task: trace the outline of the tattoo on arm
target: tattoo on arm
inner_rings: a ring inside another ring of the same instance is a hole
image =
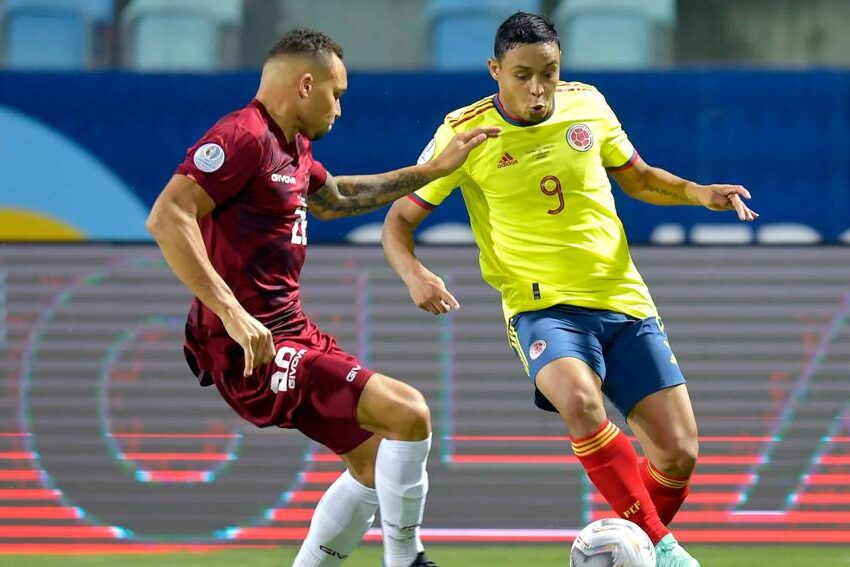
[[[690,203],[689,199],[683,194],[679,192],[672,191],[666,188],[647,184],[644,188],[645,191],[666,197],[682,203]]]
[[[369,212],[377,209],[388,203],[425,185],[433,178],[413,168],[406,168],[399,170],[377,175],[330,177],[324,187],[310,196],[309,201],[311,207],[318,212],[329,213],[334,216],[350,216]]]

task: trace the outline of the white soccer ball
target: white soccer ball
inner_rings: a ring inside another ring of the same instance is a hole
[[[581,530],[573,543],[570,554],[570,567],[655,567],[655,547],[645,532],[636,524],[620,518],[607,518],[592,522]]]

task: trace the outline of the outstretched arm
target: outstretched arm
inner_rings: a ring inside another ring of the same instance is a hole
[[[344,176],[333,177],[329,175],[325,185],[308,197],[309,210],[318,218],[325,220],[367,213],[418,189],[439,178],[449,174],[462,165],[471,151],[490,137],[498,136],[500,129],[492,127],[473,129],[457,134],[441,154],[429,162],[384,173],[372,175]]]
[[[740,221],[751,221],[760,216],[744,204],[743,199],[751,199],[749,191],[742,186],[721,184],[701,185],[681,178],[665,170],[649,165],[638,156],[634,166],[628,169],[611,174],[626,194],[633,198],[655,205],[700,205],[715,211],[735,210]]]

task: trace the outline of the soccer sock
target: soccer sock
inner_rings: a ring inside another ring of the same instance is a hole
[[[372,524],[378,507],[378,497],[376,491],[361,484],[346,471],[325,491],[314,512],[307,537],[304,541],[294,562],[292,567],[324,567],[341,565],[358,544]]]
[[[614,424],[607,420],[596,433],[586,438],[574,440],[572,444],[574,452],[584,467],[590,479],[619,516],[637,524],[647,533],[655,545],[669,532],[659,518],[649,493],[641,480],[637,455],[627,436]]]
[[[666,525],[671,522],[689,493],[690,478],[676,477],[660,471],[651,464],[645,457],[640,463],[641,478],[648,491],[655,506],[660,519]]]
[[[426,463],[431,443],[431,436],[421,441],[401,441],[384,439],[381,443],[377,455],[375,479],[382,523],[385,567],[409,567],[423,548],[419,533],[424,511],[425,498],[428,490],[428,478],[426,470]]]

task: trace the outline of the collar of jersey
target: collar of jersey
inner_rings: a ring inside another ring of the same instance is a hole
[[[543,123],[550,119],[553,115],[555,110],[555,100],[553,96],[551,110],[543,120],[539,122],[528,122],[520,119],[520,118],[511,116],[501,102],[498,94],[493,96],[493,100],[496,110],[505,121],[514,126],[525,127],[538,125]]]
[[[293,143],[287,139],[284,133],[268,112],[264,105],[258,100],[255,97],[250,104],[258,109],[263,116],[269,128],[272,132],[279,140],[284,148],[290,147]]]

